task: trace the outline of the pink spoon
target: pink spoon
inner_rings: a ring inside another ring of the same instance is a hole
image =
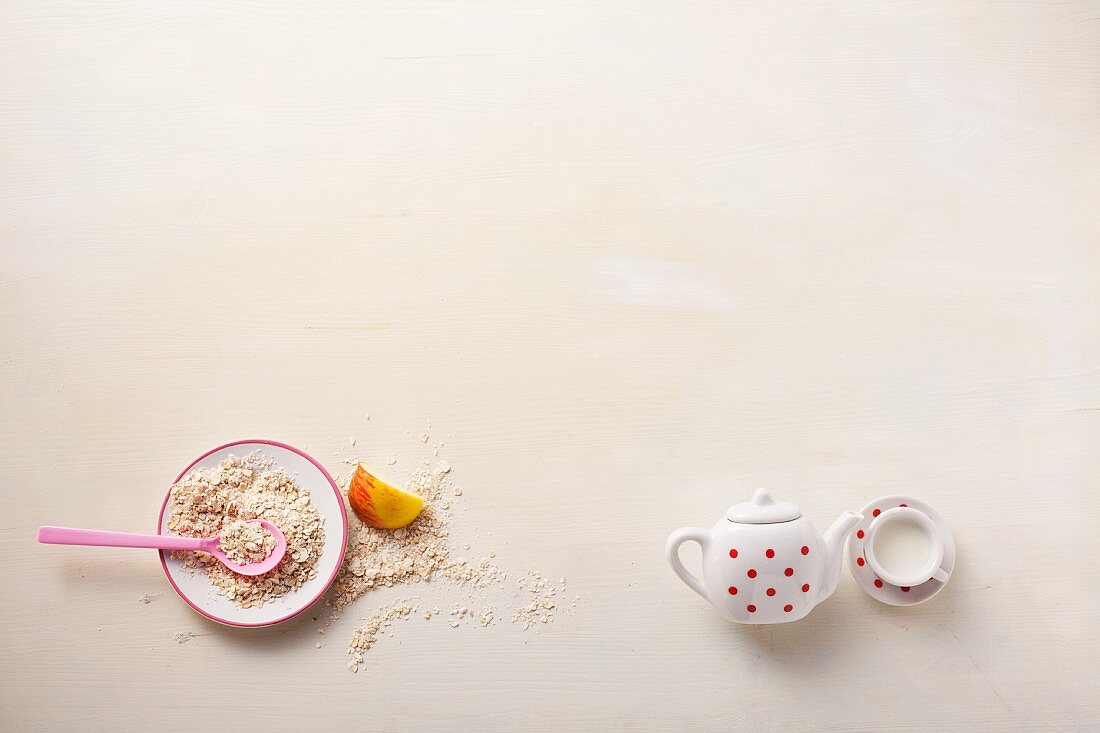
[[[172,535],[149,535],[119,532],[49,526],[39,527],[38,538],[39,543],[93,546],[126,547],[147,548],[178,551],[204,551],[214,556],[229,569],[242,575],[255,576],[263,574],[275,568],[284,557],[287,543],[283,534],[275,525],[265,520],[247,520],[251,522],[258,522],[276,538],[276,545],[271,554],[259,562],[242,565],[232,562],[219,547],[221,537],[203,538],[191,538]]]

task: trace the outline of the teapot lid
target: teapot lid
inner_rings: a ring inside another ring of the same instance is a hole
[[[766,489],[760,488],[755,491],[750,501],[735,505],[729,508],[726,517],[729,521],[740,523],[763,524],[784,522],[796,519],[801,515],[800,509],[795,505],[789,502],[775,501]]]

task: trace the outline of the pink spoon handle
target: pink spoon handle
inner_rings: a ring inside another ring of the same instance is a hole
[[[93,546],[127,547],[172,550],[202,550],[207,540],[202,538],[192,538],[169,535],[152,535],[96,530],[49,526],[39,527],[38,538],[39,543]]]

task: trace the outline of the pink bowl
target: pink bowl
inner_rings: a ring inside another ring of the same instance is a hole
[[[321,598],[334,581],[342,564],[346,546],[348,522],[342,493],[334,480],[321,464],[303,451],[281,442],[263,439],[250,439],[231,442],[209,450],[190,463],[174,480],[173,485],[195,468],[213,466],[231,454],[244,455],[257,450],[275,459],[277,465],[293,475],[300,485],[309,491],[316,506],[325,518],[325,547],[319,562],[317,576],[298,589],[261,607],[244,609],[217,593],[202,571],[192,572],[167,552],[160,551],[160,560],[168,581],[183,600],[197,612],[216,622],[235,627],[264,627],[283,622],[306,610]],[[167,534],[169,490],[162,504],[158,521],[158,533]]]

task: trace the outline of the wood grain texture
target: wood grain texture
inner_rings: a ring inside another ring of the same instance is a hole
[[[1099,730],[1100,476],[1100,4],[1096,0],[776,2],[253,2],[11,2],[0,11],[0,528],[6,593],[0,595],[0,728],[13,731],[195,729],[213,719],[229,730]],[[357,618],[396,594],[367,596],[331,629],[321,650],[310,618],[247,634],[206,624],[173,596],[154,557],[122,551],[37,546],[33,529],[47,523],[135,530],[151,528],[168,480],[199,451],[232,438],[268,436],[302,446],[338,471],[351,434],[365,458],[399,457],[398,474],[432,454],[415,436],[429,429],[465,491],[457,537],[496,551],[503,566],[564,575],[583,600],[577,612],[527,636],[509,625],[486,632],[428,623],[401,626],[374,649],[358,676],[345,672],[343,647]],[[673,576],[661,556],[665,536],[678,526],[709,523],[759,484],[800,505],[817,526],[877,495],[907,491],[936,505],[955,527],[960,554],[956,577],[935,601],[909,610],[876,605],[845,574],[836,595],[796,625],[747,629],[726,624]],[[170,638],[178,630],[200,635],[182,646]]]

